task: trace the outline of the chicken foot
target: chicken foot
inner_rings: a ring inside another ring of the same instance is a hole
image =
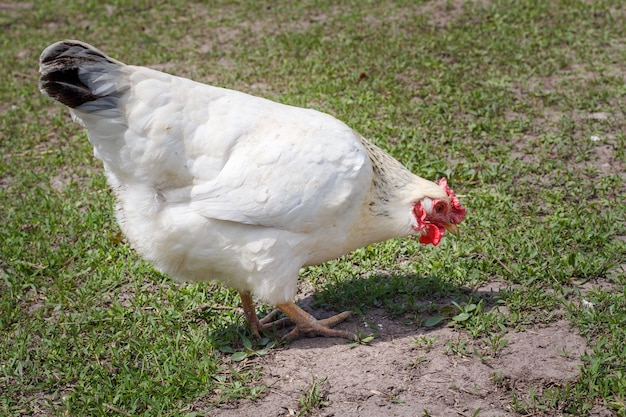
[[[326,319],[318,320],[292,302],[277,305],[277,307],[295,323],[296,327],[283,337],[282,340],[290,341],[295,339],[302,335],[313,336],[336,337],[348,339],[356,341],[357,337],[354,333],[347,331],[331,328],[345,320],[352,315],[352,311],[346,311]]]
[[[292,302],[277,305],[278,308],[274,310],[261,320],[258,319],[254,307],[251,294],[247,292],[240,294],[242,301],[242,305],[246,319],[253,333],[256,337],[260,337],[259,330],[266,330],[275,327],[283,327],[292,321],[297,326],[281,338],[285,341],[292,341],[303,335],[312,336],[337,337],[352,340],[357,340],[357,336],[351,332],[332,328],[342,322],[352,315],[352,312],[346,311],[326,319],[318,320]],[[288,317],[277,320],[272,320],[281,311]]]

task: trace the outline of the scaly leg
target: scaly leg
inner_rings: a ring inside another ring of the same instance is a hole
[[[242,307],[244,311],[244,315],[249,325],[251,330],[255,337],[260,338],[260,330],[266,330],[275,327],[283,327],[291,323],[290,318],[283,318],[275,321],[274,318],[281,310],[275,309],[260,320],[259,320],[255,310],[254,304],[250,292],[240,292],[240,296],[242,303]]]
[[[250,292],[239,292],[240,296],[244,313],[245,318],[250,327],[253,334],[258,338],[260,338],[259,329],[261,328],[261,324],[256,314],[255,309],[252,298]]]
[[[331,329],[336,325],[342,322],[350,316],[353,312],[347,311],[326,319],[318,320],[292,302],[277,305],[277,307],[295,323],[296,327],[281,339],[289,341],[293,340],[304,334],[311,336],[319,336],[344,338],[356,341],[357,337],[354,333],[337,329]]]

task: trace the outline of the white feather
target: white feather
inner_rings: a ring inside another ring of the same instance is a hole
[[[78,66],[78,78],[97,98],[74,108],[73,113],[85,126],[97,157],[103,161],[107,176],[118,200],[117,215],[123,231],[139,253],[162,271],[176,278],[195,281],[218,280],[240,291],[250,291],[263,300],[275,304],[291,301],[295,295],[298,272],[302,266],[319,263],[342,255],[360,246],[413,232],[412,204],[429,193],[438,198],[445,198],[445,192],[437,185],[415,176],[337,119],[317,111],[288,106],[239,92],[206,85],[146,68],[124,65],[103,55],[99,64],[93,60]],[[388,189],[382,190],[373,180],[380,173]],[[42,56],[51,55],[52,45]],[[42,73],[47,70],[42,58]]]

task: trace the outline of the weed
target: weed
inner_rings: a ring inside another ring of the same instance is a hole
[[[237,351],[230,345],[224,345],[219,347],[220,351],[230,354],[233,361],[238,362],[250,357],[266,355],[270,349],[271,349],[276,345],[275,341],[271,340],[267,338],[263,338],[256,343],[253,342],[245,336],[241,336],[241,341],[243,346],[243,350]]]
[[[359,345],[366,345],[373,341],[376,337],[372,334],[364,334],[358,331],[356,332],[357,340],[349,343],[349,347],[353,348]]]
[[[501,334],[494,334],[488,337],[489,342],[488,346],[491,352],[490,353],[492,357],[496,357],[508,344],[508,340]]]
[[[428,351],[432,349],[436,341],[438,340],[439,336],[427,337],[429,336],[420,336],[416,338],[413,341],[417,346],[424,349]]]
[[[301,388],[300,390],[302,394],[299,398],[300,409],[297,416],[304,416],[320,410],[322,408],[329,405],[329,402],[327,398],[327,393],[324,387],[327,382],[328,378],[326,377],[320,380],[313,376],[312,377],[312,382],[305,388]]]
[[[469,356],[468,349],[468,341],[459,336],[454,340],[447,341],[443,351],[447,355],[454,355],[464,357]]]
[[[426,356],[419,356],[407,363],[406,368],[410,368],[419,369],[423,363],[427,362],[428,360]]]

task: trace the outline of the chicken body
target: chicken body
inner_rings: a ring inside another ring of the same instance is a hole
[[[416,233],[426,237],[426,243],[438,243],[444,226],[453,230],[466,213],[450,189],[411,174],[401,164],[332,116],[312,110],[284,105],[236,91],[210,86],[143,67],[124,65],[87,44],[77,41],[64,41],[51,45],[41,54],[41,91],[71,108],[72,115],[85,126],[96,156],[103,161],[108,181],[117,199],[117,218],[132,247],[159,270],[180,280],[197,281],[217,280],[241,292],[246,316],[256,334],[261,327],[252,307],[251,295],[281,308],[301,331],[353,338],[352,333],[307,328],[315,320],[293,304],[299,268],[333,259],[367,244]],[[446,212],[440,224],[428,220],[437,202],[446,202]],[[326,323],[325,329],[337,323]]]

